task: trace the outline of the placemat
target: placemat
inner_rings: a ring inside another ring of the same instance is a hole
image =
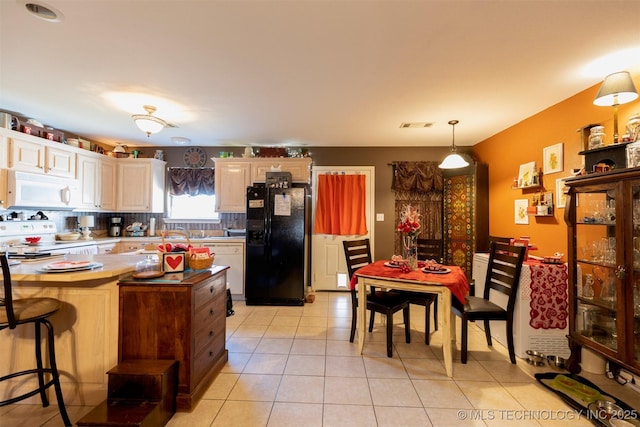
[[[535,378],[546,388],[557,395],[570,406],[580,412],[581,416],[591,421],[594,425],[607,427],[611,426],[608,420],[598,418],[598,414],[592,413],[588,408],[591,401],[585,402],[578,398],[575,394],[571,394],[553,387],[551,383],[558,375],[565,376],[593,389],[601,395],[600,399],[612,401],[623,409],[628,416],[627,421],[632,422],[636,425],[640,426],[640,411],[633,408],[623,401],[602,390],[596,385],[588,380],[576,374],[550,372],[548,373],[536,373]]]

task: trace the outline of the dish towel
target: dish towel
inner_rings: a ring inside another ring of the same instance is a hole
[[[530,322],[530,326],[536,329],[563,329],[567,327],[568,310],[567,283],[568,279],[567,268],[566,264],[545,264],[536,262],[530,264],[531,279]]]

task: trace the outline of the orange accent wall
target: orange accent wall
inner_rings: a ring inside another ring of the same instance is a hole
[[[536,191],[517,189],[511,189],[514,178],[518,176],[519,166],[534,160],[540,170],[543,165],[543,148],[563,142],[563,171],[543,176],[542,181],[545,191],[553,192],[555,206],[556,190],[556,179],[571,176],[571,168],[581,168],[584,163],[583,156],[577,154],[583,150],[580,129],[589,124],[600,124],[605,126],[607,146],[613,142],[613,108],[593,106],[593,100],[600,86],[597,84],[475,145],[473,149],[478,161],[489,164],[489,235],[514,237],[531,236],[531,242],[539,248],[531,254],[542,256],[558,252],[567,253],[567,228],[564,222],[565,209],[554,207],[554,217],[536,217],[530,216],[528,225],[514,224],[514,200],[519,199],[529,199],[529,205]],[[630,103],[619,107],[618,125],[620,137],[625,133],[626,124],[630,116],[640,112],[640,98]],[[635,74],[633,78],[636,88],[640,88],[640,76]]]

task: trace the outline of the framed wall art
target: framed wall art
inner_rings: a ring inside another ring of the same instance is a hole
[[[559,143],[548,147],[543,148],[543,173],[548,174],[562,172],[563,170],[563,143]]]
[[[515,224],[529,224],[529,218],[527,212],[528,205],[529,199],[516,199],[514,202],[514,220]]]
[[[538,184],[537,180],[538,176],[536,162],[530,162],[525,164],[520,165],[518,177],[518,187],[526,187]]]
[[[556,208],[565,208],[566,204],[566,195],[569,188],[565,185],[565,181],[567,177],[563,178],[556,179]]]

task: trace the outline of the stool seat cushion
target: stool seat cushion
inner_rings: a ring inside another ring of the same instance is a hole
[[[59,310],[61,304],[59,300],[51,298],[25,298],[23,299],[17,299],[13,301],[13,306],[16,323],[20,324],[49,316]],[[6,310],[0,310],[0,328],[5,328],[9,325]]]

